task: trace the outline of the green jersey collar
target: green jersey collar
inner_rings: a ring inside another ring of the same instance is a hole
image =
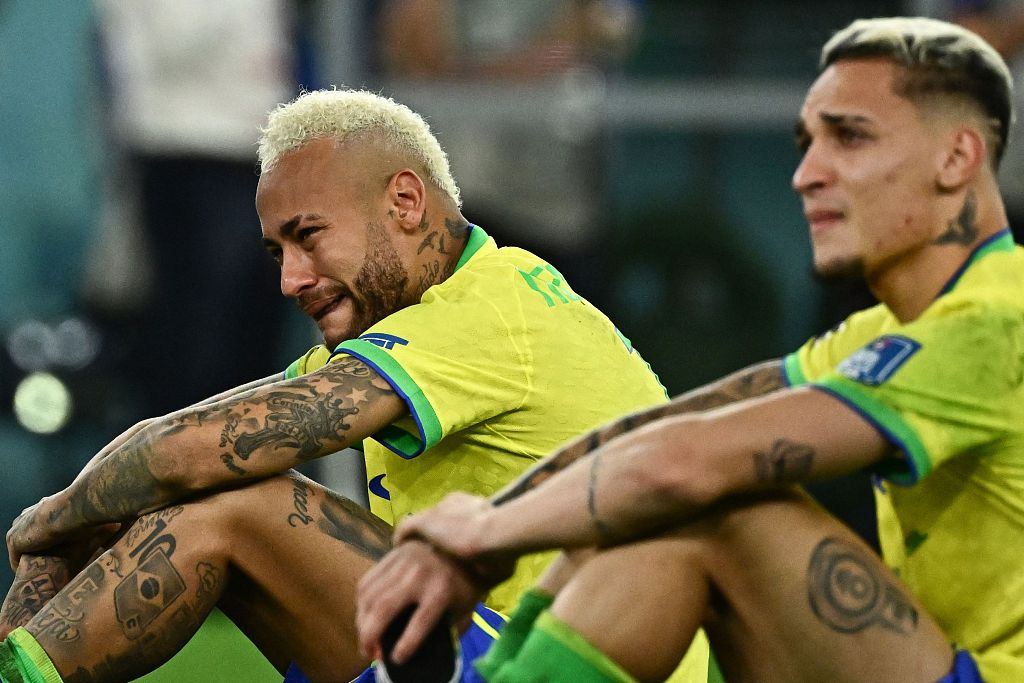
[[[463,252],[454,270],[457,271],[471,259],[476,253],[487,241],[489,237],[481,227],[470,223],[469,228],[470,231],[469,236]]]
[[[949,292],[954,288],[969,267],[986,255],[990,253],[1004,251],[1013,251],[1015,247],[1014,239],[1008,227],[988,238],[980,244],[975,249],[965,262],[954,274],[940,292],[940,296]]]

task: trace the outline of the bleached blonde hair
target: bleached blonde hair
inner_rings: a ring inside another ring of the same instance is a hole
[[[1006,63],[995,49],[976,34],[956,24],[924,17],[893,17],[857,20],[835,34],[821,49],[820,69],[824,69],[836,61],[861,57],[884,57],[905,68],[905,74],[896,83],[896,93],[916,103],[938,96],[965,101],[981,114],[986,124],[986,130],[993,166],[997,168],[1005,149],[1010,125],[1014,118],[1012,77]]]
[[[262,129],[258,149],[261,172],[269,171],[281,156],[315,139],[332,138],[341,143],[358,138],[377,137],[387,145],[407,153],[423,165],[430,181],[451,198],[461,208],[460,190],[451,173],[448,157],[422,117],[408,107],[389,98],[368,91],[340,89],[305,92],[289,103],[282,104],[269,114],[267,125]]]

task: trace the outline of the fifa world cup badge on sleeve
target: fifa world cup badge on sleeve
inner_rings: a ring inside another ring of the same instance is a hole
[[[921,344],[912,339],[897,335],[883,335],[852,354],[838,365],[837,371],[848,378],[866,385],[875,386],[883,384],[908,360],[921,348]]]

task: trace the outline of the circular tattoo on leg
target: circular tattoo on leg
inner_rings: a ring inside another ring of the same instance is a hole
[[[916,628],[918,616],[916,610],[905,597],[901,589],[886,580],[884,574],[859,547],[837,538],[826,538],[815,547],[808,566],[808,595],[810,606],[817,618],[835,631],[843,633],[854,633],[876,624],[886,629],[900,633],[907,633]]]

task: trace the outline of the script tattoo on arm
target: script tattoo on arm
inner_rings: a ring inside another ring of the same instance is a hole
[[[756,482],[777,485],[781,485],[800,482],[806,479],[810,472],[815,453],[813,449],[806,445],[783,439],[777,439],[767,451],[753,453],[753,460]]]
[[[917,629],[919,614],[901,588],[887,578],[877,562],[858,546],[839,538],[825,537],[815,548],[809,561],[807,587],[810,607],[817,618],[832,630],[839,633],[855,633],[876,625],[899,634],[909,634]]]
[[[627,415],[605,426],[592,431],[568,444],[540,462],[528,471],[510,487],[499,493],[492,501],[494,505],[501,505],[540,485],[547,479],[616,437],[664,417],[686,413],[703,411],[770,393],[786,386],[781,361],[773,360],[751,366],[706,386],[683,394],[666,404],[661,404],[637,413]]]

